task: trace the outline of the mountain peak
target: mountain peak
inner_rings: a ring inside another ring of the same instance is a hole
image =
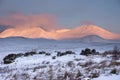
[[[120,35],[113,33],[98,26],[94,25],[84,25],[77,27],[73,29],[68,32],[65,33],[60,36],[63,38],[79,38],[84,37],[90,35],[96,35],[104,39],[116,39],[120,38]]]
[[[98,26],[94,25],[83,25],[79,27],[77,27],[82,29],[85,30],[106,30]]]
[[[98,26],[94,25],[81,25],[81,27],[88,28],[98,28]]]

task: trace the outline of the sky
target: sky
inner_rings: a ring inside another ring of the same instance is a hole
[[[94,24],[115,33],[119,33],[120,35],[120,0],[0,0],[0,20],[4,23],[6,19],[7,21],[7,23],[13,24],[13,22],[9,22],[14,20],[14,24],[17,16],[22,20],[23,18],[23,21],[29,22],[29,23],[34,21],[34,24],[32,24],[32,27],[35,24],[38,24],[38,22],[35,22],[42,18],[42,19],[46,20],[42,23],[47,24],[47,29],[43,27],[46,31],[47,30],[51,29],[51,27],[52,26],[57,26],[60,28],[73,28],[79,26],[83,24]],[[54,25],[53,25],[49,23],[49,21],[52,23],[54,23]],[[13,15],[14,19],[12,19],[11,15],[12,17]],[[37,20],[35,19],[33,18],[37,18]],[[16,26],[14,25],[16,24],[12,25],[12,26]],[[33,19],[32,20],[32,21],[29,20]],[[22,24],[24,23],[22,22],[21,22]],[[50,26],[48,26],[49,24],[50,24]],[[39,25],[35,25],[37,26]]]

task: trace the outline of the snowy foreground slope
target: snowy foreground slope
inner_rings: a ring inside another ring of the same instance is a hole
[[[14,39],[10,38],[5,39],[0,39],[0,80],[120,80],[120,58],[116,60],[110,55],[96,55],[86,56],[80,55],[81,50],[87,48],[95,49],[101,53],[107,50],[112,50],[114,46],[118,46],[119,49],[120,47],[120,43],[114,42],[95,42],[89,43],[74,41],[58,41],[42,39],[29,39],[19,38],[19,40],[15,38]],[[43,51],[51,53],[51,55],[47,56],[43,54],[37,54],[32,56],[24,57],[20,57],[16,59],[14,60],[16,61],[10,64],[3,64],[2,58],[3,59],[7,54],[14,53],[24,53],[30,51],[37,51],[35,52]],[[70,50],[76,53],[74,54],[70,54],[62,56],[56,56],[57,54],[58,51],[64,52],[69,50]],[[57,57],[53,58],[53,56],[55,56]]]

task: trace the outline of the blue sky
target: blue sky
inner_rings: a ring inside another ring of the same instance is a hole
[[[0,0],[0,16],[4,16],[10,14],[17,13],[21,13],[27,15],[31,15],[31,14],[35,15],[40,14],[48,14],[55,15],[57,17],[59,26],[63,26],[67,28],[72,28],[80,25],[86,23],[91,23],[102,27],[108,30],[116,33],[120,33],[120,0]]]

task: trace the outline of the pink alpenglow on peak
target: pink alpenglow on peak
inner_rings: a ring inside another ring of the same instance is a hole
[[[107,39],[120,39],[120,34],[116,34],[106,30],[97,26],[93,25],[84,25],[80,26],[70,30],[71,31],[65,32],[60,34],[59,37],[60,39],[67,38],[79,38],[90,35],[96,35],[102,38]]]
[[[17,36],[29,38],[40,38],[53,39],[57,39],[55,40],[62,39],[69,39],[70,37],[70,39],[74,38],[72,39],[76,38],[80,38],[90,35],[95,35],[100,37],[104,39],[120,39],[120,34],[116,34],[106,30],[97,26],[93,25],[84,25],[71,29],[61,29],[52,31],[48,31],[43,29],[39,27],[28,27],[19,29],[15,27],[16,28],[11,28],[7,29],[1,33],[0,34],[0,38],[10,37]]]

